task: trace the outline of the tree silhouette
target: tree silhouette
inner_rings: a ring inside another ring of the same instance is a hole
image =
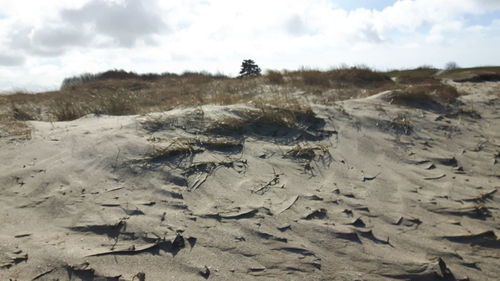
[[[261,74],[261,70],[257,64],[252,60],[251,59],[247,59],[242,62],[241,69],[239,75],[240,78],[245,77],[260,76]]]

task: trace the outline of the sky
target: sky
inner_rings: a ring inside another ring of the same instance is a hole
[[[344,65],[364,65],[380,70],[431,65],[439,68],[452,61],[463,67],[489,65],[500,65],[500,0],[242,0],[74,0],[70,1],[50,0],[0,0],[0,91],[45,91],[57,89],[64,78],[89,72],[94,73],[114,69],[123,69],[140,73],[199,71],[217,72],[232,76],[237,75],[243,59],[252,59],[264,70],[297,69],[301,67],[327,69]]]

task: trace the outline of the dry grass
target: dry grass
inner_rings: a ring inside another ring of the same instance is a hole
[[[10,114],[13,118],[15,120],[22,121],[26,121],[35,120],[34,113],[33,109],[26,106],[21,105],[11,104],[10,110],[11,110]]]
[[[409,85],[422,84],[441,84],[440,80],[432,76],[417,76],[403,75],[398,77],[394,80],[399,84]]]
[[[268,81],[268,82],[272,84],[279,85],[284,84],[285,82],[284,78],[281,72],[272,70],[268,70],[265,75],[265,77]]]
[[[459,68],[445,71],[438,75],[438,78],[442,78],[449,79],[458,80],[470,78],[475,76],[486,75],[500,75],[500,67],[496,66],[482,66],[484,67],[464,68]]]
[[[303,70],[299,72],[302,79],[302,83],[307,86],[315,86],[328,88],[330,85],[330,80],[327,74],[327,73],[319,71],[320,70]]]
[[[393,104],[432,110],[443,110],[455,102],[459,95],[456,89],[451,86],[443,84],[429,84],[425,85],[413,85],[405,87],[400,90],[392,92],[389,96],[385,97]]]
[[[470,79],[474,82],[479,82],[491,80],[498,81],[500,74],[500,67],[496,66],[488,66],[469,68],[458,68],[442,70],[442,71],[431,66],[424,66],[413,69],[401,70],[396,70],[385,72],[388,76],[396,78],[396,82],[403,84],[431,83],[435,83],[436,80],[443,79],[449,79],[466,82]]]
[[[397,78],[417,78],[415,79],[422,78],[433,78],[439,70],[431,66],[424,66],[413,69],[397,70],[395,70],[389,71],[385,73],[387,76]]]
[[[235,153],[240,152],[243,147],[243,143],[242,142],[227,138],[204,137],[198,138],[187,138],[165,139],[154,137],[149,139],[149,141],[156,143],[154,151],[148,154],[146,158],[140,161],[146,161],[150,163],[165,162],[170,162],[174,161],[178,164],[187,159],[192,159],[196,153],[200,153],[206,150],[215,151],[226,153]]]
[[[385,73],[374,71],[364,67],[345,67],[326,71],[303,69],[296,71],[268,71],[264,76],[246,79],[232,79],[219,75],[213,75],[205,73],[187,72],[181,75],[168,74],[156,75],[137,75],[119,72],[109,72],[114,75],[103,75],[104,79],[90,79],[80,83],[67,83],[62,90],[37,94],[19,93],[3,96],[0,102],[0,111],[3,120],[30,120],[63,121],[73,120],[89,114],[128,115],[164,111],[179,107],[194,107],[207,104],[228,105],[260,102],[269,105],[260,108],[260,114],[254,117],[263,123],[286,123],[295,118],[294,110],[290,110],[290,103],[306,103],[331,104],[337,101],[368,96],[386,90],[402,88],[406,94],[394,97],[394,102],[400,104],[422,103],[431,100],[441,103],[450,103],[456,98],[456,94],[452,88],[441,84],[435,77],[436,69],[430,67],[411,70],[389,72]],[[469,70],[454,70],[449,74],[458,75]],[[396,84],[388,76],[398,77]],[[277,112],[277,108],[282,108],[281,112]]]
[[[212,74],[205,72],[184,72],[181,76],[173,73],[164,73],[160,74],[152,73],[139,74],[134,72],[128,72],[124,70],[116,70],[111,70],[100,73],[93,74],[91,73],[85,73],[75,76],[64,79],[61,86],[61,89],[69,89],[73,88],[80,86],[84,84],[88,84],[93,83],[97,81],[116,80],[130,81],[131,80],[143,82],[146,81],[157,81],[166,78],[180,77],[184,78],[188,77],[192,79],[193,77],[201,79],[227,79],[228,77],[222,74]]]
[[[391,129],[398,135],[410,135],[413,131],[413,127],[408,116],[407,115],[402,113],[398,113],[397,116],[392,119],[390,123],[391,125]]]
[[[390,77],[383,73],[375,71],[365,67],[352,67],[348,68],[339,68],[326,71],[322,71],[314,69],[302,69],[298,71],[289,72],[285,72],[285,80],[292,81],[293,85],[297,87],[318,87],[319,89],[324,88],[350,88],[373,89],[395,84],[390,78]]]
[[[65,99],[55,100],[49,105],[49,113],[58,121],[68,121],[77,119],[83,116],[88,113],[87,109],[90,107],[86,106],[80,103],[73,102]]]
[[[322,139],[327,132],[321,131],[325,121],[318,118],[308,104],[289,100],[280,99],[270,101],[270,103],[257,103],[252,106],[238,106],[229,108],[227,113],[221,114],[204,113],[202,107],[198,110],[188,109],[182,114],[173,116],[166,114],[152,114],[142,122],[142,127],[149,132],[156,133],[173,128],[180,128],[198,136],[196,141],[191,142],[191,145],[212,150],[227,150],[236,151],[241,150],[243,140],[249,136],[260,138],[272,137],[277,139],[276,141],[289,143],[304,139]],[[280,106],[275,105],[280,103]]]
[[[285,153],[285,157],[302,160],[314,160],[320,158],[324,158],[325,156],[330,154],[328,148],[322,145],[311,145],[307,144],[301,145],[302,144],[298,144],[289,150]]]
[[[259,103],[255,105],[255,110],[248,110],[241,112],[238,117],[229,117],[207,125],[207,131],[217,134],[224,135],[253,133],[265,135],[272,134],[281,129],[301,129],[316,121],[315,115],[310,106],[297,103],[290,103],[279,106],[272,104]]]
[[[10,140],[8,141],[25,140],[30,140],[32,136],[31,135],[31,129],[25,122],[13,121],[0,121],[0,139],[2,138]]]
[[[219,151],[224,152],[233,151],[238,152],[236,151],[241,151],[243,147],[243,143],[241,141],[228,138],[203,137],[191,141],[198,146],[205,148],[212,151]]]
[[[317,164],[320,163],[325,166],[329,166],[332,162],[333,158],[329,151],[328,147],[318,144],[313,145],[309,144],[298,144],[292,148],[285,153],[284,158],[290,158],[298,162],[303,164],[303,172],[310,175],[311,178],[316,175],[314,171],[315,169],[313,164]]]
[[[258,111],[252,114],[252,121],[259,124],[280,126],[281,127],[287,127],[292,128],[298,126],[303,123],[309,123],[314,121],[316,117],[313,111],[309,105],[305,105],[298,103],[290,103],[280,107],[276,106],[267,104],[255,104]]]
[[[386,87],[389,85],[393,85],[394,83],[386,74],[379,72],[363,67],[352,67],[350,68],[341,68],[332,70],[328,72],[330,79],[335,83],[333,84],[342,87],[356,87],[368,89],[373,89],[377,88]]]
[[[251,101],[253,96],[263,93],[262,87],[264,83],[255,79],[234,79],[230,80],[214,79],[198,74],[186,74],[180,77],[165,78],[157,81],[121,80],[112,80],[92,81],[69,87],[64,90],[53,92],[41,93],[34,95],[21,93],[5,96],[5,103],[0,105],[3,108],[9,107],[6,119],[12,120],[32,120],[65,121],[77,119],[87,114],[127,115],[169,110],[179,106],[195,106],[203,104],[231,104]]]
[[[157,162],[168,161],[174,159],[183,158],[194,154],[202,151],[201,149],[194,146],[188,141],[184,140],[173,140],[168,146],[157,148],[148,157],[149,162]]]
[[[500,80],[500,74],[496,73],[484,73],[480,74],[474,74],[468,77],[454,79],[455,82],[471,82],[475,83],[486,82],[499,82]]]

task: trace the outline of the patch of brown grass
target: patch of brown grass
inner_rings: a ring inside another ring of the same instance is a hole
[[[385,98],[394,104],[424,109],[441,111],[445,109],[455,102],[459,95],[456,89],[450,85],[440,84],[432,84],[428,85],[411,85],[399,90],[393,91],[390,95]]]
[[[224,152],[229,151],[239,151],[243,148],[243,144],[241,141],[228,138],[205,137],[202,137],[197,139],[192,141],[192,142],[198,146],[205,148],[209,150],[222,151]]]
[[[441,82],[439,79],[435,78],[432,76],[419,76],[403,75],[396,78],[396,82],[399,84],[413,85],[416,84],[441,84]]]
[[[394,83],[386,74],[379,72],[363,67],[352,67],[350,68],[341,68],[328,71],[327,73],[330,79],[334,84],[335,86],[342,87],[356,87],[370,89],[384,87],[388,85],[393,85]]]
[[[266,104],[257,104],[256,107],[259,111],[254,112],[251,115],[253,121],[260,124],[273,125],[283,127],[287,127],[292,128],[303,122],[308,122],[312,121],[315,117],[314,113],[309,105],[304,105],[297,102],[288,104],[282,107]]]
[[[300,73],[302,80],[303,84],[307,86],[315,86],[324,87],[326,88],[330,86],[330,80],[328,74],[324,72],[322,72],[318,70],[301,70]]]
[[[6,138],[10,140],[10,141],[23,140],[30,140],[32,136],[31,133],[31,129],[25,122],[15,121],[0,121],[0,138]]]
[[[59,100],[54,100],[49,106],[48,112],[54,117],[56,121],[69,121],[77,119],[87,114],[88,112],[87,107],[82,104],[77,102],[73,102],[67,99],[61,99]]]
[[[415,79],[422,78],[433,78],[439,70],[439,69],[436,68],[431,66],[422,66],[414,69],[394,70],[386,72],[385,73],[387,76],[397,78],[410,78],[408,79],[417,78]]]
[[[431,97],[440,101],[446,102],[453,99],[453,90],[444,88],[439,81],[428,76],[429,70],[418,70],[408,73],[398,73],[401,80],[397,85],[389,78],[387,73],[377,72],[364,67],[345,67],[326,71],[303,69],[296,71],[269,71],[264,76],[245,79],[231,79],[227,77],[195,72],[187,72],[181,75],[158,75],[149,80],[148,76],[128,77],[129,73],[116,73],[124,76],[117,80],[111,76],[101,80],[90,80],[83,83],[68,84],[63,90],[36,94],[20,93],[4,96],[0,105],[0,114],[4,114],[4,118],[10,120],[26,120],[67,121],[77,119],[87,114],[128,115],[170,110],[179,107],[194,107],[207,104],[225,105],[240,104],[256,104],[257,107],[261,106],[259,115],[251,117],[262,123],[284,123],[294,119],[297,112],[289,109],[295,103],[306,103],[331,104],[337,101],[368,96],[383,91],[402,87],[406,93],[403,97],[395,97],[402,102],[421,99],[427,100]]]
[[[319,158],[323,158],[325,155],[330,154],[328,148],[322,145],[312,145],[306,144],[304,145],[298,144],[289,150],[285,153],[285,157],[294,158],[292,159],[313,160]]]
[[[466,80],[473,77],[483,75],[500,75],[500,66],[482,66],[484,67],[463,68],[459,68],[455,69],[447,70],[439,74],[438,77],[441,78],[456,80]]]
[[[152,162],[158,162],[172,160],[170,159],[181,157],[183,158],[194,154],[202,151],[202,150],[192,145],[189,141],[183,140],[173,140],[168,146],[164,147],[156,148],[154,152],[149,155],[148,160]]]
[[[395,131],[398,135],[402,135],[402,134],[406,135],[410,135],[413,131],[413,127],[408,116],[407,115],[402,113],[398,113],[397,116],[392,119],[390,123],[391,125],[391,129]]]
[[[228,136],[241,139],[250,136],[260,138],[265,138],[272,137],[274,142],[287,143],[295,143],[302,140],[319,140],[324,138],[329,133],[323,131],[324,120],[318,118],[309,106],[298,103],[296,104],[284,104],[279,106],[268,104],[257,104],[254,109],[250,108],[239,112],[234,112],[236,117],[227,117],[207,123],[204,132],[208,134],[220,136]]]
[[[25,121],[35,120],[34,114],[34,110],[27,105],[25,105],[11,104],[10,113],[10,114],[14,120]]]
[[[265,77],[268,81],[268,82],[272,84],[279,85],[284,84],[285,82],[283,75],[281,72],[272,70],[268,70],[265,75]]]
[[[303,69],[296,71],[284,71],[285,81],[290,81],[293,86],[306,91],[315,95],[320,95],[326,91],[333,92],[329,90],[336,89],[338,93],[343,92],[343,96],[335,100],[352,98],[359,95],[352,96],[353,91],[373,91],[377,89],[392,87],[394,83],[385,73],[374,71],[365,67],[343,67],[326,71],[322,71],[314,69]]]
[[[450,85],[442,84],[431,84],[429,85],[417,85],[408,87],[404,90],[407,94],[406,98],[415,99],[419,99],[424,100],[431,99],[444,104],[448,104],[454,102],[459,95],[456,89]]]
[[[169,142],[172,144],[165,148],[157,149],[154,154],[161,152],[160,154],[165,154],[162,152],[171,151],[166,153],[169,154],[174,152],[172,151],[177,151],[177,155],[180,150],[191,152],[196,152],[201,151],[205,149],[212,151],[227,152],[239,152],[243,147],[243,142],[232,138],[223,137],[205,136],[199,136],[196,138],[187,138],[177,139],[173,141],[171,140],[159,137],[151,137],[147,140],[154,143],[160,143]]]

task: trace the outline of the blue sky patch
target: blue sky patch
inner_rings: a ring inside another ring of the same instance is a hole
[[[498,11],[493,11],[485,14],[477,15],[466,15],[464,18],[466,24],[469,25],[489,25],[495,20],[500,20],[500,10]]]
[[[335,5],[337,7],[348,10],[349,11],[354,10],[359,8],[363,8],[371,10],[382,10],[387,7],[393,5],[398,0],[355,0],[357,1],[351,0],[332,0],[332,1]]]

